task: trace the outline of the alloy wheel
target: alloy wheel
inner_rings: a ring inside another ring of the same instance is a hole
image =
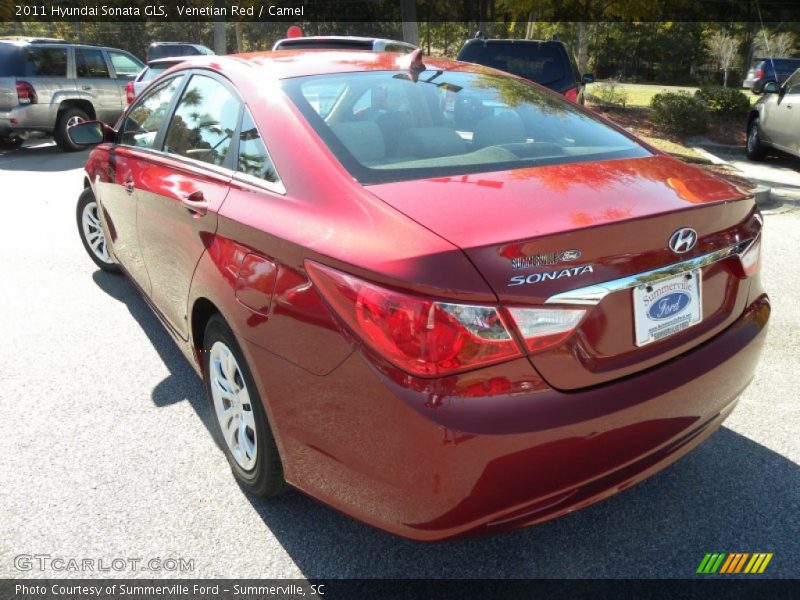
[[[86,120],[76,114],[68,119],[66,124],[67,128],[71,127],[78,124],[82,123]]]
[[[84,237],[95,256],[101,261],[105,263],[110,263],[111,261],[107,247],[104,233],[99,220],[97,202],[93,201],[86,204],[82,212],[81,221]]]
[[[248,471],[253,469],[256,461],[258,440],[256,431],[255,418],[248,391],[240,368],[233,353],[225,343],[217,340],[210,350],[210,385],[215,412],[226,444],[231,454],[241,468]]]

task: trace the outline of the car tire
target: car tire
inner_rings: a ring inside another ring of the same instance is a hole
[[[218,426],[216,430],[220,443],[235,477],[242,487],[255,495],[263,497],[274,497],[286,491],[287,485],[284,479],[282,462],[258,391],[246,360],[232,331],[221,315],[215,314],[210,318],[206,327],[201,350],[206,393]]]
[[[69,138],[67,131],[70,126],[84,121],[88,121],[89,117],[83,110],[76,108],[67,108],[59,112],[53,137],[57,145],[62,151],[69,152],[79,151],[85,149],[85,146],[75,145]]]
[[[0,137],[0,150],[13,150],[21,147],[25,140],[18,136],[10,135],[12,136]]]
[[[86,188],[81,194],[77,204],[76,215],[79,234],[83,245],[90,257],[99,268],[110,273],[120,273],[120,267],[114,260],[108,247],[104,232],[100,223],[98,205],[91,188]]]
[[[751,120],[747,133],[746,152],[748,159],[756,161],[762,160],[767,155],[767,147],[761,142],[759,128],[759,118],[756,117]]]

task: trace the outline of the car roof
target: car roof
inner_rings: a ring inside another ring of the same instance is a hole
[[[477,44],[477,43],[489,45],[498,44],[508,44],[508,43],[525,45],[529,44],[532,45],[551,44],[565,46],[564,42],[560,40],[540,40],[524,39],[502,38],[491,38],[487,39],[481,38],[471,38],[464,43],[466,44]]]
[[[383,38],[362,36],[304,36],[293,38],[284,38],[277,41],[273,46],[273,48],[279,45],[301,46],[306,43],[333,42],[350,42],[361,43],[365,45],[386,44],[397,44],[411,48],[417,47],[407,42],[387,38]]]
[[[249,78],[253,77],[251,69],[259,71],[258,76],[273,79],[281,79],[304,76],[366,71],[380,71],[403,70],[402,61],[408,60],[409,54],[398,52],[367,52],[356,50],[302,50],[298,49],[261,52],[220,56],[216,55],[192,57],[191,67],[206,67],[224,74],[237,70],[244,76]],[[479,65],[432,57],[423,57],[423,63],[430,69],[470,71],[484,73],[495,72]]]
[[[156,42],[152,42],[148,47],[157,46],[182,45],[183,46],[203,46],[203,44],[192,42],[176,42],[172,41],[168,42],[164,41],[158,41]]]

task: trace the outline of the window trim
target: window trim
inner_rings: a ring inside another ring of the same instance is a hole
[[[287,191],[270,152],[268,148],[264,137],[260,130],[256,121],[253,117],[253,112],[247,104],[243,102],[235,135],[235,151],[233,155],[235,158],[235,163],[233,167],[233,179],[238,182],[253,186],[284,196],[286,195]],[[276,173],[277,181],[273,182],[239,171],[238,167],[239,151],[241,139],[241,130],[246,109],[255,126],[270,161]]]
[[[166,112],[165,118],[160,125],[153,142],[153,146],[148,148],[125,144],[120,141],[121,137],[124,133],[123,127],[129,116],[135,109],[155,92],[155,88],[147,90],[129,106],[120,118],[120,122],[121,126],[114,141],[115,145],[142,150],[147,150],[166,154],[160,149],[163,148],[163,138],[165,134],[164,123],[171,121],[172,115],[177,102],[177,99],[181,97],[187,82],[186,71],[180,71],[160,82],[159,86],[179,77],[183,78],[174,96],[171,100]]]
[[[164,79],[163,83],[182,76],[184,80],[179,86],[166,112],[166,117],[160,126],[152,147],[148,148],[119,143],[119,138],[124,131],[120,130],[114,142],[114,146],[119,146],[130,151],[141,152],[157,158],[166,158],[185,163],[190,166],[208,169],[231,180],[283,196],[288,192],[273,160],[272,161],[279,182],[273,183],[238,171],[238,154],[241,130],[245,108],[249,111],[252,118],[253,112],[232,83],[225,77],[211,70],[200,67],[182,69]],[[163,150],[166,134],[178,104],[193,75],[206,76],[216,80],[224,85],[240,103],[240,107],[236,128],[233,134],[230,149],[224,165],[220,166]],[[130,113],[150,95],[144,93],[120,116],[120,123],[124,123]],[[253,120],[269,156],[272,160],[267,144],[255,119]]]

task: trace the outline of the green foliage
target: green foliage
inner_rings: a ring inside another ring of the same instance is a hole
[[[707,87],[702,87],[697,93],[698,98],[704,102],[711,111],[722,114],[729,115],[741,115],[747,113],[750,107],[750,102],[747,96],[738,89],[728,88],[717,86],[711,86]]]
[[[651,101],[654,121],[663,125],[668,129],[676,133],[686,134],[695,133],[704,133],[708,128],[708,116],[705,104],[687,92],[666,92],[656,94]]]

